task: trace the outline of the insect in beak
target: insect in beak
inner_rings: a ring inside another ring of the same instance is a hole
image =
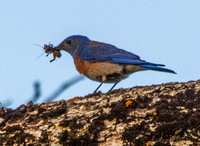
[[[43,48],[44,48],[46,54],[47,53],[46,57],[47,56],[52,53],[53,53],[53,57],[55,57],[51,60],[49,61],[52,62],[57,58],[60,58],[61,56],[60,49],[59,51],[58,47],[53,47],[53,44],[46,45],[46,43]]]
[[[36,57],[39,58],[40,57],[45,53],[46,53],[46,56],[49,56],[49,54],[53,54],[53,59],[49,61],[52,62],[57,58],[60,58],[61,56],[60,50],[58,45],[58,47],[53,47],[53,44],[48,43],[50,44],[48,45],[45,44],[44,47],[40,46],[41,45],[35,44],[33,42],[33,45],[43,48],[45,52],[40,55],[41,56]]]
[[[38,47],[43,48],[42,46],[34,43],[31,43],[34,45]],[[37,59],[41,57],[41,56],[45,54],[45,52],[42,53],[42,54],[37,57]]]

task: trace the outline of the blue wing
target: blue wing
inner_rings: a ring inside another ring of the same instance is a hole
[[[166,66],[162,64],[159,64],[151,63],[140,59],[140,57],[134,54],[124,50],[116,48],[117,47],[108,44],[104,44],[102,43],[101,45],[91,46],[84,47],[84,48],[80,50],[79,55],[79,57],[83,59],[84,60],[91,62],[107,62],[123,64],[128,64],[139,65],[139,66],[153,70],[175,73],[174,71],[164,68],[158,66]]]

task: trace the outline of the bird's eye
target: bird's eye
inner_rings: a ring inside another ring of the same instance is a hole
[[[67,44],[71,44],[71,40],[67,40],[66,42]]]

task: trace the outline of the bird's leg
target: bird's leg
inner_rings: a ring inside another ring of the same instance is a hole
[[[101,83],[93,93],[94,95],[96,93],[99,88],[100,88],[103,83]]]
[[[116,82],[108,92],[111,92],[112,90],[119,82]]]

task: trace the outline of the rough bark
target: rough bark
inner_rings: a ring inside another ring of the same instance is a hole
[[[83,97],[76,97],[67,101],[61,101],[38,104],[33,104],[30,101],[28,105],[22,105],[15,110],[3,108],[0,109],[0,145],[11,145],[15,144],[28,145],[48,145],[52,144],[57,145],[63,144],[64,145],[185,145],[200,145],[200,80],[186,83],[170,83],[166,84],[115,90],[112,93],[91,95]]]

